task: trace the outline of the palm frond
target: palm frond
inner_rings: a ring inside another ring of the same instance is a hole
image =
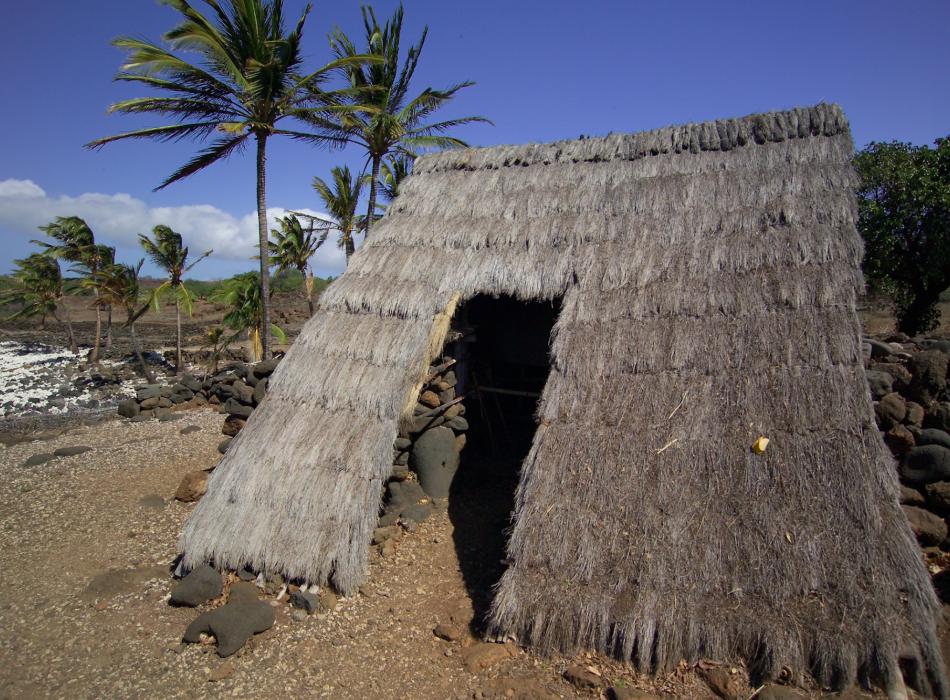
[[[229,139],[218,139],[211,147],[201,150],[199,154],[176,171],[162,182],[155,190],[160,190],[175,182],[199,171],[222,159],[226,159],[230,154],[244,146],[249,134],[243,134]]]
[[[109,143],[124,139],[149,138],[161,141],[175,141],[194,136],[204,137],[214,132],[218,125],[218,121],[181,124],[146,128],[102,138],[87,143],[84,147],[90,149],[97,149]]]

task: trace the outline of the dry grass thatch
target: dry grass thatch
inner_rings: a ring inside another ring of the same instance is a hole
[[[405,398],[420,381],[441,313],[477,293],[508,294],[525,299],[564,298],[553,341],[552,371],[538,410],[543,423],[522,470],[506,571],[492,610],[494,628],[541,647],[597,647],[634,660],[642,669],[663,670],[684,659],[747,657],[766,678],[785,668],[810,670],[821,682],[844,685],[866,671],[894,680],[899,657],[914,657],[929,671],[936,695],[946,695],[935,633],[937,602],[899,503],[896,474],[875,426],[862,366],[855,306],[862,247],[854,226],[852,144],[845,118],[837,106],[818,107],[576,142],[469,150],[424,156],[372,238],[321,299],[321,306],[273,377],[270,391],[214,474],[181,539],[186,564],[211,559],[224,567],[250,565],[353,592],[366,576],[368,548]],[[749,447],[760,434],[772,440],[764,456]]]

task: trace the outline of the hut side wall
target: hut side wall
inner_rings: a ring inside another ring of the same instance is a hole
[[[250,565],[353,591],[366,576],[368,548],[404,399],[422,377],[433,322],[452,299],[502,293],[525,299],[565,299],[555,333],[552,368],[540,409],[543,420],[523,469],[509,551],[512,564],[502,581],[492,614],[495,627],[533,644],[569,649],[582,644],[620,653],[647,668],[665,668],[682,658],[756,656],[768,676],[783,667],[811,668],[820,679],[847,682],[861,665],[893,675],[899,650],[910,648],[942,679],[934,632],[937,603],[898,502],[896,476],[874,424],[859,354],[855,302],[862,249],[854,224],[852,146],[844,117],[836,106],[820,107],[578,142],[474,150],[423,157],[368,243],[321,299],[321,306],[273,377],[270,390],[211,477],[208,492],[187,523],[181,542],[187,564],[213,558],[221,566]],[[764,456],[754,456],[748,448],[760,434],[773,440]]]

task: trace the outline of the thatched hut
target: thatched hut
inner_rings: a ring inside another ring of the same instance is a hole
[[[505,572],[491,611],[493,628],[540,647],[594,647],[631,659],[645,670],[665,670],[681,659],[746,657],[762,677],[776,676],[783,667],[810,671],[823,683],[845,685],[866,671],[896,683],[899,658],[914,658],[940,696],[945,693],[935,627],[938,604],[898,500],[898,479],[875,425],[865,383],[854,299],[862,285],[848,124],[838,106],[821,106],[572,142],[466,150],[425,156],[346,273],[331,286],[272,379],[268,395],[231,446],[184,530],[181,545],[186,565],[210,559],[222,567],[252,566],[353,592],[367,576],[369,547],[400,421],[408,418],[430,361],[439,351],[456,305],[478,295],[507,295],[519,300],[560,300],[552,341],[550,370],[537,411],[539,426],[521,468]],[[760,435],[772,441],[762,455],[749,448]]]

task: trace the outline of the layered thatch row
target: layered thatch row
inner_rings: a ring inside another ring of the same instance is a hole
[[[665,669],[682,658],[747,656],[768,677],[786,667],[811,670],[823,682],[848,683],[860,669],[894,679],[902,654],[918,658],[944,694],[935,634],[936,600],[898,501],[895,472],[875,427],[861,363],[855,309],[861,247],[854,225],[852,147],[845,118],[835,106],[820,107],[571,143],[472,150],[423,157],[371,239],[321,299],[321,306],[272,379],[269,394],[234,442],[182,536],[187,563],[211,559],[224,566],[250,565],[353,591],[366,576],[367,553],[400,416],[413,403],[446,309],[477,294],[508,294],[524,299],[564,298],[552,348],[552,369],[539,410],[541,426],[523,466],[506,571],[493,608],[494,628],[543,647],[593,646],[633,659],[646,669]],[[761,457],[748,448],[762,434],[773,441]]]

